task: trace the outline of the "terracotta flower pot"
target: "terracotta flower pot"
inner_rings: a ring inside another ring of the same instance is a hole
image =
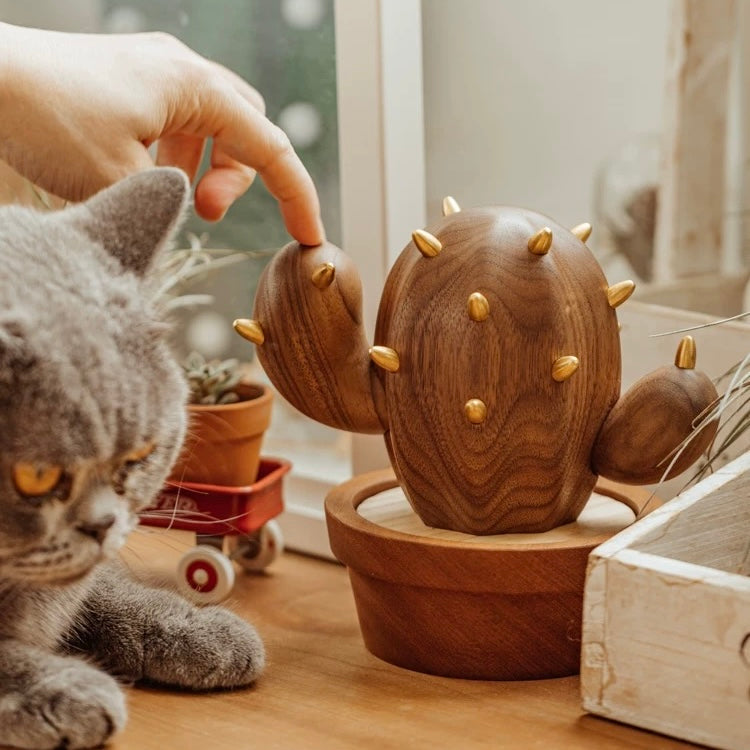
[[[241,400],[235,403],[218,405],[188,405],[189,421],[188,432],[182,452],[170,475],[170,481],[208,484],[234,487],[251,485],[255,480],[258,472],[263,435],[270,423],[272,402],[272,391],[264,385],[242,382],[236,389]]]

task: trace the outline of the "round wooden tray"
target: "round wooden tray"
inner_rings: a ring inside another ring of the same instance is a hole
[[[411,509],[391,469],[358,476],[334,489],[326,499],[326,514],[332,552],[348,567],[365,646],[375,655],[389,663],[422,672],[453,677],[502,680],[547,678],[576,674],[579,669],[583,590],[588,554],[596,546],[633,522],[642,512],[659,506],[649,491],[601,480],[578,521],[544,533],[477,536],[426,527]]]

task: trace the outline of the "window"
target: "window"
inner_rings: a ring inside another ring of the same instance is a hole
[[[317,184],[328,237],[355,258],[363,280],[366,318],[372,331],[381,288],[390,260],[404,247],[413,229],[424,225],[424,176],[421,89],[421,17],[419,0],[277,0],[212,0],[73,0],[63,5],[52,0],[21,5],[8,0],[0,0],[0,19],[12,23],[71,31],[128,32],[159,29],[174,34],[200,53],[227,65],[254,84],[265,98],[269,117],[285,129]],[[205,247],[229,248],[249,253],[245,261],[198,284],[190,291],[214,294],[215,304],[187,312],[181,322],[179,349],[201,348],[207,356],[253,357],[252,347],[231,332],[231,319],[250,315],[256,281],[272,253],[288,241],[276,204],[258,181],[219,224],[209,225],[194,217],[187,222],[183,242],[197,236]],[[263,452],[292,459],[295,469],[285,485],[287,512],[282,520],[289,546],[326,555],[328,550],[322,508],[327,489],[358,471],[388,465],[381,437],[342,434],[306,419],[278,398]],[[264,377],[256,365],[252,377]]]

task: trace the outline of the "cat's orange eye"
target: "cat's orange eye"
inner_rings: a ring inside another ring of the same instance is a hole
[[[12,476],[16,489],[25,496],[36,497],[48,494],[53,491],[60,481],[63,471],[61,467],[54,465],[37,464],[33,463],[20,462],[13,465]]]
[[[127,454],[124,458],[124,463],[136,463],[144,460],[152,453],[155,447],[154,443],[148,442],[141,447]]]

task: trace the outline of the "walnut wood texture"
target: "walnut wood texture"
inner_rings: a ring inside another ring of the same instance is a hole
[[[477,534],[546,530],[575,519],[596,483],[589,461],[596,434],[619,394],[620,356],[616,314],[607,301],[608,284],[595,260],[583,243],[566,229],[535,212],[504,208],[468,209],[448,216],[428,229],[443,245],[437,257],[424,257],[412,243],[401,253],[386,282],[377,322],[375,344],[392,347],[401,358],[397,373],[378,372],[384,388],[388,416],[390,449],[395,468],[417,513],[426,524]],[[567,354],[580,360],[579,370],[562,383],[552,379],[553,363]],[[546,226],[552,230],[552,243],[547,254],[537,255],[528,250],[528,240]],[[466,309],[470,295],[479,292],[488,302],[489,316],[475,321]],[[466,416],[465,403],[478,398],[486,405],[486,420],[475,425]]]
[[[318,421],[340,429],[370,433],[384,432],[376,410],[373,395],[368,347],[362,320],[362,294],[359,276],[351,260],[338,248],[328,243],[315,247],[304,247],[291,242],[276,255],[260,277],[253,315],[263,329],[265,340],[257,349],[259,360],[276,388],[299,410]],[[328,262],[333,266],[333,277],[323,269]]]
[[[522,209],[496,207],[455,211],[428,229],[416,232],[388,275],[380,305],[373,348],[369,348],[361,318],[361,285],[355,268],[346,254],[329,243],[311,249],[292,242],[272,260],[260,280],[253,314],[263,333],[247,322],[260,360],[275,386],[300,411],[328,425],[357,432],[384,432],[392,465],[415,511],[426,525],[480,535],[519,532],[542,532],[575,520],[595,485],[597,469],[611,477],[635,483],[659,480],[654,467],[687,434],[688,426],[707,403],[706,379],[696,374],[678,375],[664,371],[645,379],[639,395],[628,394],[612,413],[620,388],[620,346],[615,309],[633,293],[631,280],[609,286],[592,254],[577,235],[545,217]],[[672,474],[680,472],[696,459],[710,438],[709,431],[683,455]],[[594,444],[606,420],[608,426],[600,441],[592,469]],[[575,231],[586,237],[587,227]]]
[[[588,553],[634,517],[628,513],[625,522],[582,528],[577,523],[545,533],[486,537],[434,533],[414,520],[407,533],[384,523],[375,523],[356,511],[359,505],[399,484],[391,470],[361,475],[330,492],[325,504],[332,551],[349,569],[363,638],[369,651],[389,663],[427,673],[464,678],[510,680],[563,676],[578,673],[583,590]],[[628,505],[640,511],[652,496],[647,490],[628,488]],[[603,493],[620,500],[622,490],[603,489]],[[411,512],[404,497],[402,507]]]
[[[653,372],[638,380],[620,399],[608,416],[597,439],[593,455],[593,467],[596,472],[617,481],[636,484],[653,483],[676,476],[685,470],[701,456],[715,435],[718,427],[718,420],[709,424],[688,443],[670,469],[676,450],[692,432],[695,418],[716,400],[717,392],[711,380],[702,372],[670,365]]]

